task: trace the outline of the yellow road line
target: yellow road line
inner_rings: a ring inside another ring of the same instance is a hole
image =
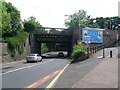
[[[62,70],[53,80],[46,88],[45,90],[49,90],[50,88],[54,87],[54,86],[56,82],[60,76],[68,66],[70,63],[66,65]]]

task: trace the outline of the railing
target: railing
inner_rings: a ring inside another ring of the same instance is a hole
[[[72,30],[63,28],[57,28],[43,27],[39,27],[35,28],[35,29],[33,33],[37,34],[35,33],[40,34],[58,34],[61,35],[59,34],[66,35],[72,35],[72,33],[73,35]]]

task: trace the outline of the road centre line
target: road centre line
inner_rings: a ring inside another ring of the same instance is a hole
[[[2,64],[0,64],[5,66],[0,67],[0,69],[8,67],[7,65],[6,67],[6,65],[18,63],[27,61],[25,60],[20,60],[22,61],[17,61],[9,63]],[[46,63],[48,62],[44,62],[42,63]],[[50,61],[53,59],[49,60]]]
[[[14,72],[25,69],[29,68],[43,64],[50,62],[56,59],[51,59],[51,60],[41,63],[33,65],[20,68],[14,70],[10,70],[10,71],[4,73],[0,73],[0,75],[5,74],[11,73]]]

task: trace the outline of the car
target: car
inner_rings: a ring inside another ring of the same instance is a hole
[[[58,53],[58,57],[64,57],[64,53],[62,51]]]
[[[36,53],[32,53],[30,54],[26,57],[26,61],[28,62],[37,61],[35,62],[42,61],[42,57],[38,54]]]

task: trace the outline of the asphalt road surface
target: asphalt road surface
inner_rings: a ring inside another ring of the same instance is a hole
[[[16,63],[12,63],[3,65],[2,70],[2,88],[46,88],[54,79],[62,70],[69,62],[69,60],[68,59],[64,59],[55,58],[51,59],[43,59],[43,61],[42,62],[34,63],[26,63],[26,61],[24,61]],[[65,71],[67,71],[69,72],[69,68],[71,68],[70,70],[74,69],[70,73],[74,73],[74,75],[71,74],[68,76],[72,77],[68,79],[68,80],[69,83],[62,82],[64,81],[64,78],[61,77],[64,77],[66,73],[64,73],[59,77],[58,82],[57,82],[55,87],[57,88],[62,87],[72,87],[73,84],[79,80],[75,78],[78,77],[79,79],[83,77],[98,64],[103,60],[101,59],[97,60],[95,59],[101,58],[103,54],[101,49],[101,51],[99,51],[94,55],[89,59],[91,60],[85,60],[83,63],[82,61],[80,66],[77,66],[80,67],[81,67],[79,71],[82,71],[78,74],[77,68],[78,67],[74,68],[71,67],[75,65],[74,64],[67,67]],[[105,49],[105,58],[109,58],[110,54],[110,50],[114,51],[113,52],[113,57],[116,57],[117,53],[116,50],[118,49],[114,48],[109,48]]]
[[[2,68],[2,74],[1,72],[2,78],[2,88],[46,88],[47,86],[60,72],[69,62],[69,60],[67,59],[58,59],[54,58],[52,59],[43,59],[43,61],[42,62],[34,63],[26,63],[26,61],[19,62],[15,63],[11,63],[3,65]]]

